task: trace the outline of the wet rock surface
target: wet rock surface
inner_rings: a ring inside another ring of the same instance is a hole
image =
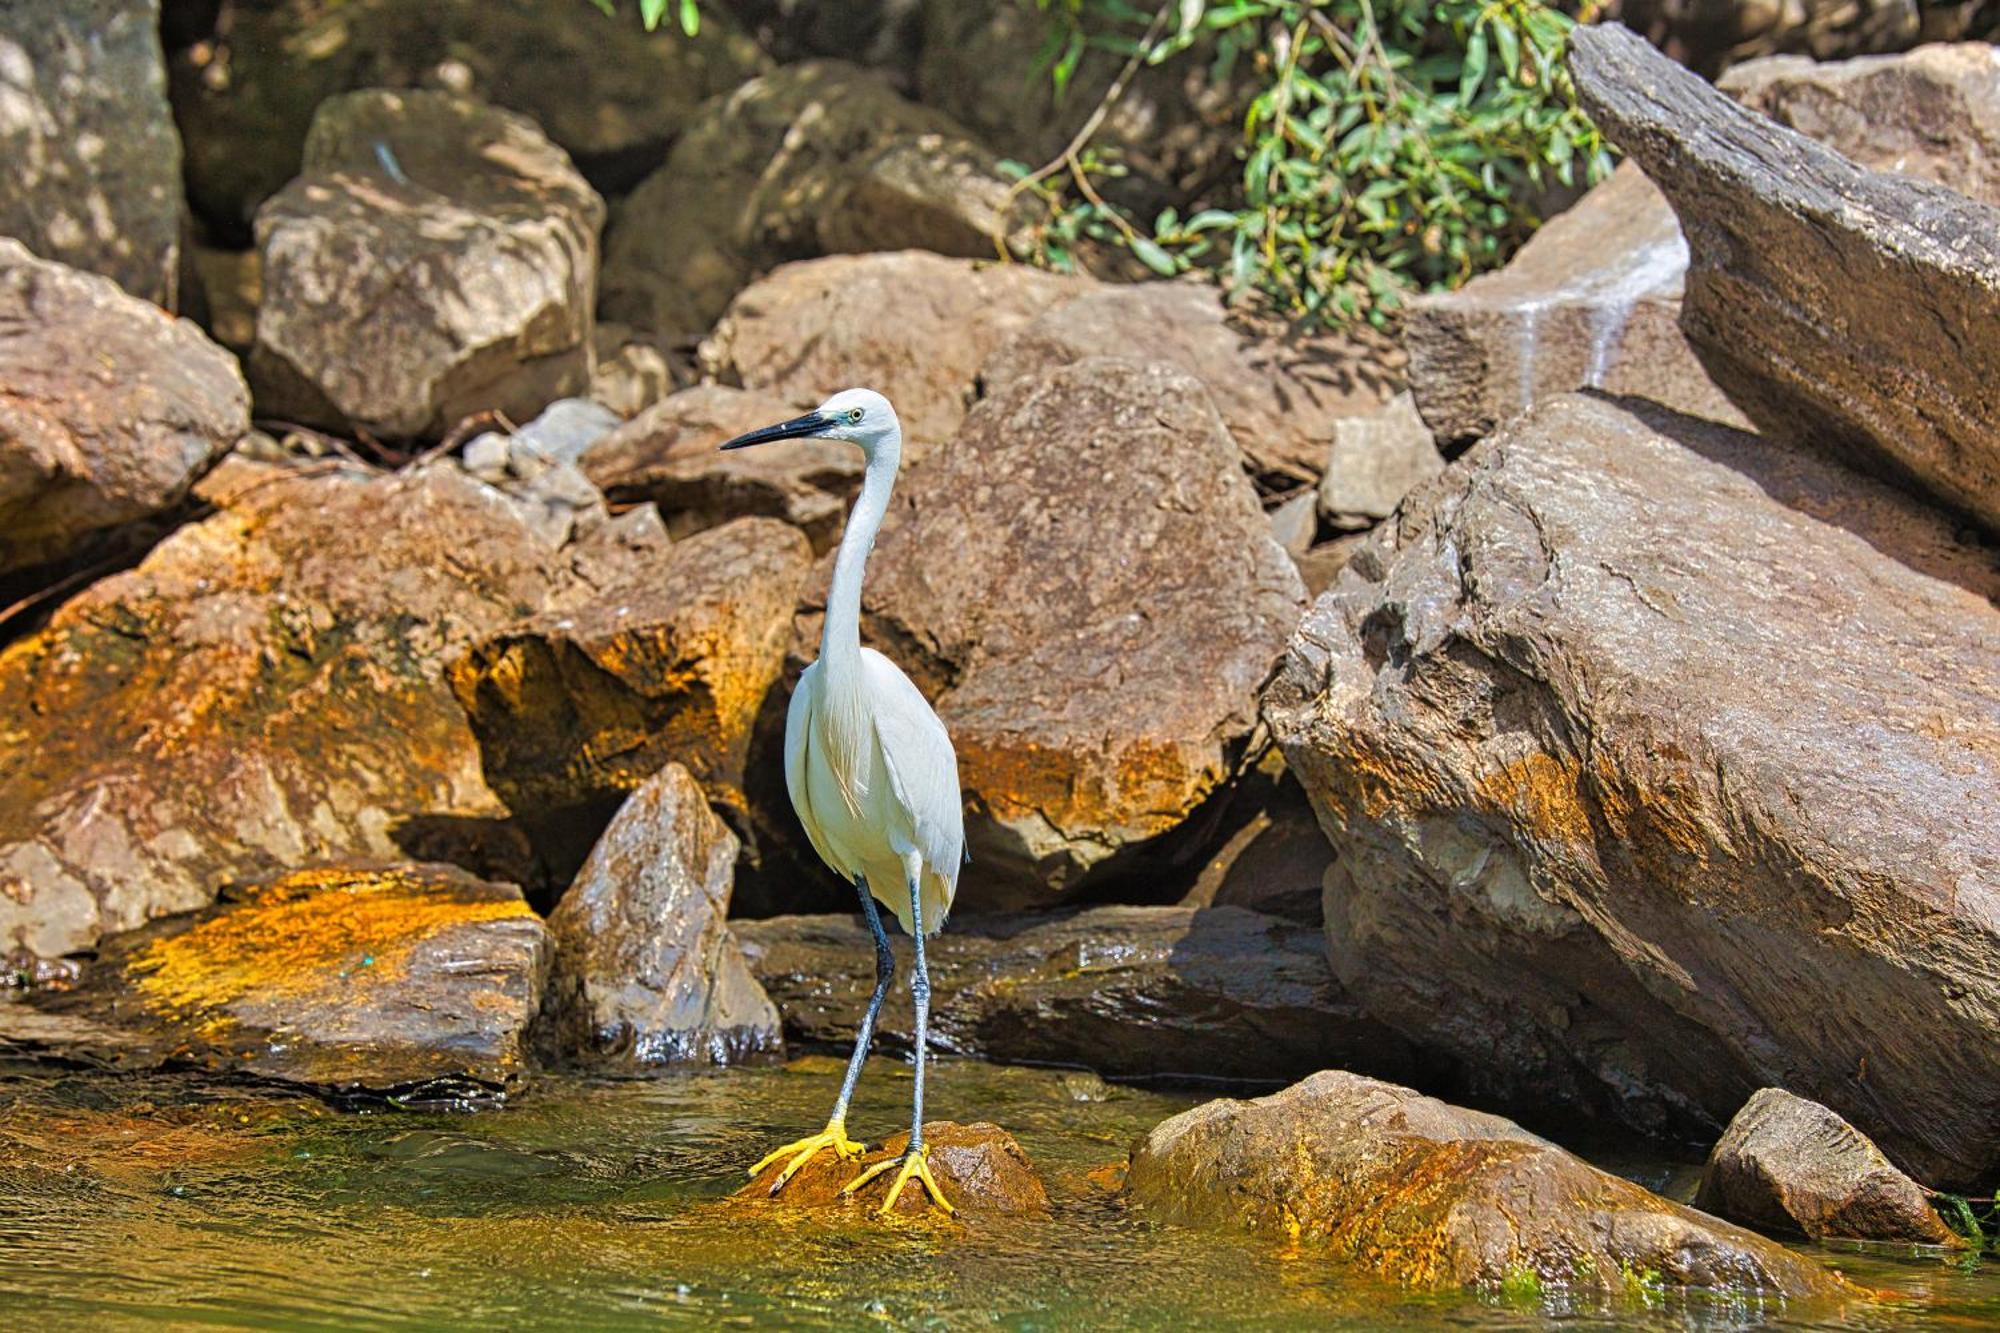
[[[703,347],[703,363],[717,378],[789,401],[800,408],[816,406],[834,392],[859,385],[874,388],[893,401],[904,431],[904,469],[955,434],[974,395],[982,367],[1007,336],[1049,309],[1090,288],[1088,282],[1029,269],[906,251],[827,258],[783,266],[741,292]]]
[[[442,864],[306,869],[235,891],[216,906],[107,938],[78,989],[35,996],[28,1005],[0,1005],[0,1033],[31,1049],[132,1069],[172,1063],[310,1085],[335,1093],[387,1093],[410,1105],[487,1098],[514,1082],[524,1070],[524,1036],[540,1002],[551,954],[548,933],[513,885],[493,884]]]
[[[192,326],[121,290],[109,279],[36,258],[17,242],[0,238],[0,572],[61,558],[106,529],[159,512],[179,502],[192,484],[249,429],[249,396],[234,360]]]
[[[579,875],[549,918],[556,959],[546,1002],[552,1037],[560,1053],[599,1065],[639,1069],[686,1062],[724,1063],[782,1049],[778,1012],[745,965],[742,951],[726,923],[738,843],[706,803],[700,788],[683,766],[669,763],[637,788],[604,831]]]
[[[1329,1070],[1266,1098],[1212,1101],[1160,1124],[1134,1149],[1126,1180],[1126,1195],[1149,1213],[1186,1224],[1248,1229],[1279,1243],[1307,1243],[1411,1287],[1500,1289],[1505,1284],[1594,1289],[1683,1287],[1770,1293],[1793,1298],[1835,1295],[1845,1284],[1805,1257],[1597,1169],[1505,1119],[1450,1105],[1374,1079]]]
[[[1773,1087],[1759,1090],[1730,1123],[1708,1159],[1695,1203],[1710,1212],[1767,1230],[1803,1233],[1814,1239],[1838,1238],[1958,1246],[1964,1243],[1947,1228],[1919,1185],[1892,1165],[1871,1140],[1826,1107]]]
[[[1272,490],[1318,481],[1327,464],[1327,442],[1338,420],[1377,409],[1398,384],[1397,356],[1387,343],[1362,331],[1307,334],[1229,314],[1214,286],[1201,281],[1098,286],[1040,315],[1001,344],[979,373],[986,392],[1095,355],[1125,357],[1171,365],[1200,380],[1244,454],[1245,468]]]
[[[822,255],[915,248],[950,255],[994,258],[1009,187],[993,156],[947,115],[906,100],[882,74],[838,61],[813,61],[779,68],[707,104],[676,142],[665,164],[618,205],[607,234],[603,300],[604,315],[668,338],[699,337],[751,279],[775,264]]]
[[[1173,829],[1229,775],[1255,722],[1255,698],[1304,601],[1292,561],[1272,538],[1233,441],[1200,383],[1172,367],[1098,358],[1012,382],[975,406],[954,442],[909,471],[896,492],[873,558],[863,606],[864,633],[913,675],[952,732],[968,807],[967,836],[973,862],[960,879],[960,901],[981,910],[1048,904],[1069,895],[1085,874],[1126,848]]]
[[[0,65],[8,96],[0,122],[0,160],[9,163],[7,187],[0,191],[0,237],[16,238],[41,258],[106,276],[137,298],[176,309],[182,208],[181,145],[166,98],[166,77],[160,45],[158,0],[57,0],[49,4],[11,5],[0,11]]]
[[[369,90],[320,103],[304,150],[303,174],[259,209],[256,232],[263,266],[263,294],[249,366],[262,414],[337,429],[357,427],[389,439],[434,438],[474,413],[496,410],[525,422],[552,401],[588,387],[598,236],[604,205],[563,153],[527,119],[451,93]]]
[[[1107,1076],[1289,1077],[1336,1062],[1395,1076],[1411,1068],[1406,1043],[1364,1015],[1330,974],[1319,929],[1236,907],[1104,906],[1072,914],[1019,916],[997,921],[957,915],[926,947],[933,985],[931,1049],[995,1060],[1077,1064]],[[875,982],[872,941],[858,915],[782,917],[734,923],[754,972],[780,1008],[792,1042],[849,1050]],[[909,1049],[914,1019],[906,985],[889,993],[877,1027],[880,1050]],[[909,976],[908,940],[895,935],[899,977]]]
[[[930,1168],[946,1198],[966,1223],[985,1217],[1046,1213],[1049,1203],[1047,1192],[1032,1162],[1014,1137],[998,1126],[983,1122],[969,1124],[941,1121],[923,1125]],[[769,1189],[784,1164],[775,1164],[732,1196],[732,1203],[782,1208],[875,1210],[882,1204],[895,1172],[887,1172],[845,1199],[840,1190],[869,1166],[899,1157],[910,1137],[907,1131],[891,1136],[878,1148],[856,1160],[843,1162],[824,1152],[810,1161],[774,1196]],[[920,1183],[914,1182],[903,1190],[893,1211],[902,1216],[943,1216],[929,1204]]]
[[[1560,397],[1475,448],[1378,531],[1299,626],[1265,713],[1339,853],[1324,902],[1334,969],[1373,1015],[1527,1096],[1605,1103],[1643,1125],[1694,1117],[1720,1125],[1756,1088],[1781,1082],[1838,1110],[1904,1163],[1944,1188],[1981,1179],[1996,1154],[1996,922],[1995,681],[2000,678],[2000,571],[1934,511],[1819,456],[1638,403]]]
[[[1941,186],[1868,170],[1819,144],[1736,105],[1620,27],[1580,29],[1569,58],[1583,105],[1610,138],[1637,160],[1672,202],[1694,242],[1681,326],[1713,378],[1763,432],[1826,451],[1918,488],[2000,530],[2000,408],[1984,369],[2000,352],[1986,342],[2000,326],[2000,212]]]
[[[778,440],[753,449],[721,452],[718,446],[733,436],[798,415],[797,405],[774,394],[711,384],[687,389],[659,402],[592,447],[582,463],[585,473],[615,504],[654,502],[676,538],[749,515],[780,519],[803,531],[815,552],[823,554],[836,543],[847,509],[861,482],[862,456],[852,445],[815,440]]]

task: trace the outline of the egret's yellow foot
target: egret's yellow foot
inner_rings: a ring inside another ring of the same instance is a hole
[[[913,1177],[921,1182],[930,1201],[949,1216],[955,1212],[928,1168],[928,1147],[924,1146],[871,1166],[842,1188],[842,1196],[853,1194],[875,1178],[893,1168],[900,1167],[878,1212],[885,1215],[891,1212],[903,1188]]]
[[[749,1174],[753,1180],[774,1163],[785,1158],[791,1158],[774,1181],[769,1192],[774,1195],[782,1189],[799,1169],[821,1151],[831,1151],[837,1160],[849,1160],[861,1156],[865,1150],[864,1145],[847,1137],[842,1120],[834,1119],[819,1133],[782,1146],[772,1151],[750,1168]]]

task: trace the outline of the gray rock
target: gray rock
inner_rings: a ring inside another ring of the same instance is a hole
[[[182,199],[180,141],[167,100],[157,0],[54,0],[0,6],[0,161],[9,164],[0,191],[0,236],[15,237],[40,257],[108,277],[133,295],[170,309],[176,308]]]
[[[1368,528],[1392,513],[1408,491],[1442,471],[1445,463],[1410,393],[1403,393],[1373,415],[1344,418],[1333,423],[1332,442],[1317,497],[1319,516],[1336,528],[1355,530]]]
[[[1918,1184],[1893,1166],[1872,1141],[1828,1108],[1773,1087],[1759,1090],[1733,1119],[1711,1153],[1703,1173],[1696,1206],[1766,1230],[1801,1232],[1814,1239],[1839,1238],[1957,1246],[1964,1243],[1946,1227]]]
[[[687,1062],[726,1063],[782,1048],[778,1012],[748,969],[726,921],[739,843],[708,806],[691,774],[671,762],[640,784],[607,826],[583,868],[548,920],[557,951],[547,1001],[549,1022],[561,1053],[597,1064],[636,1069]]]
[[[0,237],[0,572],[56,559],[76,551],[95,534],[168,508],[249,430],[249,397],[233,357],[207,340],[191,323],[176,320],[102,277],[36,259],[21,244]]]
[[[1377,532],[1303,621],[1266,701],[1266,716],[1339,854],[1324,900],[1334,969],[1374,1013],[1420,1042],[1464,1058],[1500,1093],[1604,1105],[1638,1123],[1723,1123],[1757,1087],[1781,1083],[1832,1107],[1874,1136],[1893,1157],[1947,1189],[1984,1178],[2000,1149],[2000,799],[2000,608],[2000,570],[1931,509],[1817,455],[1641,404],[1570,396],[1552,400],[1469,452]]]
[[[1272,538],[1295,559],[1305,553],[1310,547],[1316,534],[1317,512],[1315,497],[1311,491],[1307,491],[1279,505],[1267,513]]]
[[[1926,492],[2000,529],[2000,401],[1992,394],[1989,367],[2000,359],[2000,212],[1941,186],[1868,170],[1820,144],[1737,105],[1621,27],[1582,28],[1571,45],[1570,63],[1583,104],[1603,130],[1647,170],[1679,212],[1693,253],[1681,325],[1712,376],[1764,433],[1829,451]]]
[[[603,205],[562,153],[524,118],[445,93],[367,91],[323,102],[307,143],[303,174],[259,210],[257,231],[265,284],[249,366],[261,413],[333,428],[357,427],[391,439],[436,437],[474,413],[493,409],[525,422],[553,400],[585,389],[590,373],[593,291]]]
[[[682,386],[682,379],[663,347],[619,323],[599,323],[594,332],[596,366],[591,379],[589,397],[611,409],[622,420],[629,420]]]
[[[510,458],[516,471],[524,474],[536,469],[520,460],[521,451],[526,451],[542,464],[576,464],[590,448],[623,423],[623,419],[607,406],[586,398],[564,398],[551,403],[535,418],[515,431],[510,441]]]

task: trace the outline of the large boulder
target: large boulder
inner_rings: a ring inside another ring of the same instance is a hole
[[[171,56],[175,113],[186,132],[188,193],[196,213],[228,240],[245,233],[259,205],[297,174],[316,107],[331,96],[364,88],[430,88],[473,96],[532,118],[602,188],[627,186],[656,164],[701,103],[761,71],[768,63],[722,11],[705,9],[699,38],[687,40],[670,21],[648,34],[629,12],[615,19],[578,14],[534,0],[446,0],[414,6],[402,0],[277,0],[224,6],[214,30]]]
[[[473,413],[493,409],[525,422],[551,401],[585,389],[591,369],[593,304],[603,203],[559,150],[524,118],[451,93],[368,91],[334,97],[321,105],[305,148],[303,174],[259,209],[257,226],[264,285],[249,368],[261,413],[314,425],[363,429],[391,439],[435,437]]]
[[[954,435],[976,393],[982,368],[1007,336],[1049,309],[1089,289],[1089,284],[1021,266],[981,263],[911,251],[896,253],[830,257],[781,267],[740,293],[701,349],[705,368],[719,379],[808,408],[847,387],[871,387],[891,398],[903,427],[905,465]]]
[[[56,0],[0,7],[0,159],[7,163],[7,180],[0,187],[0,236],[16,237],[41,257],[109,277],[133,295],[173,310],[176,306],[181,217],[181,145],[169,107],[159,35],[159,0]]]
[[[1396,1035],[1364,1015],[1330,974],[1320,930],[1240,908],[1115,905],[1068,914],[987,918],[957,917],[926,946],[934,993],[930,1037],[934,1050],[989,1060],[1080,1065],[1106,1076],[1279,1079],[1340,1063],[1392,1077],[1410,1072],[1409,1047]],[[858,915],[783,916],[734,923],[753,972],[778,1004],[792,1042],[831,1049],[850,1047],[875,983],[872,942]],[[893,987],[880,1015],[878,1039],[885,1050],[907,1051],[913,1042],[913,1011],[906,986]],[[899,977],[909,974],[907,939],[895,937]]]
[[[1255,722],[1255,699],[1305,600],[1289,556],[1272,538],[1233,441],[1200,383],[1173,367],[1098,358],[1012,382],[974,407],[953,443],[912,468],[897,491],[874,553],[864,596],[864,633],[914,676],[952,733],[967,801],[971,864],[961,877],[961,900],[982,909],[1046,905],[1071,895],[1089,872],[1122,851],[1173,829],[1233,774]]]
[[[1266,716],[1339,854],[1324,900],[1334,969],[1372,1012],[1420,1042],[1461,1056],[1503,1092],[1605,1105],[1639,1122],[1726,1120],[1758,1086],[1783,1085],[1828,1104],[1876,1137],[1892,1157],[1947,1187],[1985,1178],[2000,1151],[2000,783],[1993,757],[2000,744],[2000,572],[1933,510],[1808,452],[1635,402],[1557,397],[1471,451],[1378,531],[1304,620],[1266,701]]]
[[[1671,201],[1693,243],[1681,325],[1711,375],[1761,431],[1843,456],[1928,492],[1991,527],[2000,528],[2000,403],[1987,368],[2000,358],[2000,211],[1939,185],[1874,171],[1736,104],[1620,27],[1580,28],[1571,45],[1570,63],[1582,103],[1605,133],[1638,161]]]
[[[779,440],[754,449],[722,452],[718,445],[735,436],[798,414],[794,403],[770,393],[707,383],[681,391],[657,403],[593,446],[581,461],[585,473],[615,504],[653,502],[666,518],[669,531],[679,538],[747,515],[781,519],[803,532],[816,552],[823,553],[837,541],[848,506],[861,482],[862,457],[853,447],[812,440]]]
[[[427,838],[491,831],[496,855],[517,838],[496,823],[508,814],[482,778],[478,744],[446,681],[447,665],[472,644],[553,597],[577,552],[550,552],[506,498],[450,468],[392,478],[227,464],[203,484],[214,515],[173,532],[134,569],[102,580],[62,605],[43,628],[0,651],[0,949],[53,957],[88,948],[102,935],[207,904],[221,886],[336,857],[426,854]]]
[[[1326,468],[1328,443],[1336,421],[1378,409],[1398,386],[1399,372],[1389,346],[1364,330],[1308,333],[1229,313],[1213,284],[1193,280],[1105,286],[1089,290],[1039,316],[1003,343],[982,368],[981,381],[989,393],[1013,381],[1091,356],[1134,356],[1172,365],[1201,381],[1244,454],[1245,467],[1269,490],[1282,491],[1317,482]]]
[[[249,397],[234,359],[193,327],[120,290],[111,280],[34,258],[21,244],[0,237],[0,327],[19,333],[0,338],[0,572],[60,558],[100,531],[170,508],[249,428]]]
[[[0,1006],[0,1034],[32,1050],[130,1070],[177,1063],[309,1085],[333,1092],[385,1094],[404,1105],[477,1103],[501,1094],[524,1072],[526,1032],[540,1004],[551,952],[548,932],[513,885],[486,882],[448,865],[337,865],[303,870],[240,889],[217,905],[107,938],[78,988],[31,996],[31,1004]]]
[[[547,1001],[551,1030],[561,1053],[600,1065],[642,1069],[692,1061],[723,1063],[782,1048],[778,1012],[750,972],[726,921],[738,846],[735,838],[709,808],[700,788],[685,768],[671,762],[639,786],[604,831],[579,875],[548,919],[557,950]]]
[[[1709,1156],[1695,1202],[1702,1209],[1768,1230],[1801,1232],[1814,1239],[1838,1238],[1955,1246],[1963,1243],[1943,1222],[1919,1185],[1892,1165],[1871,1140],[1828,1108],[1773,1087],[1758,1091],[1731,1122]]]
[[[1330,1070],[1263,1099],[1211,1101],[1163,1122],[1134,1148],[1126,1180],[1127,1195],[1149,1213],[1185,1224],[1253,1231],[1276,1244],[1312,1246],[1374,1274],[1414,1288],[1537,1291],[1550,1287],[1619,1293],[1637,1286],[1725,1290],[1796,1298],[1835,1295],[1846,1286],[1808,1258],[1599,1170],[1500,1117],[1456,1107],[1391,1084]]]
[[[620,203],[607,235],[603,314],[666,338],[697,337],[706,332],[739,289],[773,264],[820,255],[913,248],[951,255],[993,257],[1009,230],[1009,184],[994,157],[946,115],[905,100],[882,75],[834,60],[784,66],[708,104],[677,142],[666,163]],[[877,311],[877,322],[894,323],[894,312]]]

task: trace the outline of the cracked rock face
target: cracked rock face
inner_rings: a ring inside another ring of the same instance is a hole
[[[1873,1136],[1892,1158],[1943,1188],[1984,1176],[2000,1149],[2000,768],[2000,578],[1988,549],[1963,545],[1936,511],[1814,454],[1644,405],[1571,396],[1552,400],[1481,444],[1407,501],[1306,616],[1266,701],[1266,716],[1339,854],[1324,899],[1335,971],[1372,1012],[1421,1043],[1458,1055],[1502,1091],[1606,1105],[1640,1123],[1725,1121],[1757,1087],[1780,1084],[1825,1103]]]

